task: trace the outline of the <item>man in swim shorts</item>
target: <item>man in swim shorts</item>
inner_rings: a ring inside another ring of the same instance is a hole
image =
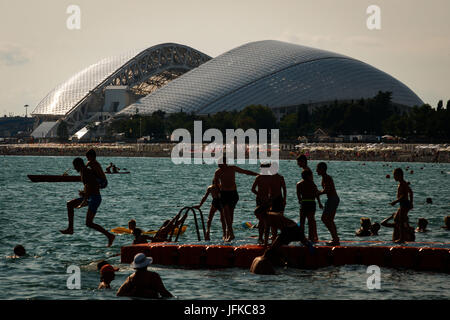
[[[270,199],[271,187],[272,180],[270,175],[267,174],[266,169],[271,165],[264,163],[260,165],[261,169],[261,174],[256,177],[251,190],[256,196],[256,210],[262,210],[266,211],[270,209],[271,203]],[[262,245],[263,241],[264,225],[262,221],[259,221],[258,224],[259,237],[258,238],[258,243]]]
[[[313,181],[312,174],[311,170],[304,170],[302,173],[302,180],[297,183],[296,187],[297,191],[297,195],[300,206],[300,228],[304,231],[305,227],[306,219],[308,219],[308,237],[310,241],[316,242],[318,241],[317,228],[315,219],[316,203],[316,198],[321,209],[324,208],[323,207],[320,201],[319,191],[318,191],[317,187]]]
[[[86,167],[83,160],[80,158],[75,158],[73,161],[73,165],[76,171],[80,173],[82,181],[84,185],[84,190],[80,191],[79,193],[81,197],[67,202],[68,221],[69,225],[68,228],[64,230],[60,230],[61,233],[66,234],[73,234],[73,230],[74,208],[80,208],[86,204],[88,207],[86,218],[86,226],[102,233],[108,238],[108,247],[110,247],[115,239],[115,235],[111,234],[99,225],[94,223],[93,221],[102,200],[99,189],[99,185],[95,175],[92,170]]]
[[[401,168],[396,168],[393,173],[395,181],[399,182],[397,193],[397,199],[390,203],[393,206],[399,202],[400,206],[394,216],[394,223],[396,223],[398,228],[399,235],[398,239],[394,239],[394,242],[399,243],[405,242],[405,234],[409,228],[408,219],[408,213],[413,207],[413,194],[412,190],[409,185],[409,183],[404,180],[403,171]]]
[[[324,207],[322,216],[321,218],[323,222],[328,229],[332,236],[332,240],[326,244],[336,246],[340,245],[339,239],[336,226],[334,222],[335,215],[341,198],[338,197],[332,177],[327,174],[327,166],[325,162],[320,162],[317,166],[317,171],[318,175],[322,177],[322,184],[323,190],[319,192],[319,195],[326,194],[327,196],[327,200]]]
[[[233,222],[234,212],[235,207],[239,199],[235,179],[235,174],[238,173],[255,176],[259,175],[254,172],[240,168],[236,166],[229,166],[226,162],[226,158],[224,155],[218,162],[218,168],[215,173],[214,178],[220,186],[220,196],[223,208],[224,215],[226,226],[226,234],[225,241],[229,242],[235,238],[232,226]]]

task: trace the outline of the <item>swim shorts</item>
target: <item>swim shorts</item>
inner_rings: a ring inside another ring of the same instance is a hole
[[[102,200],[101,195],[91,195],[88,199],[88,208],[91,212],[95,214],[97,211],[97,210],[100,205]],[[83,200],[83,198],[78,198],[78,200]]]
[[[315,212],[316,208],[316,203],[314,199],[310,200],[311,199],[303,199],[301,202],[301,211],[304,213],[308,213]]]
[[[220,198],[213,198],[212,202],[212,206],[216,208],[218,210],[222,210],[223,206],[222,208],[222,204]]]
[[[234,209],[239,199],[239,196],[236,190],[231,190],[233,191],[221,191],[221,195],[220,197],[223,208],[224,207],[228,205],[229,207]]]
[[[408,200],[400,200],[399,205],[400,203],[400,208],[410,209],[411,207],[410,201]]]
[[[284,212],[284,208],[283,197],[280,195],[273,199],[272,204],[272,211],[275,212]]]
[[[296,226],[286,227],[282,229],[281,228],[281,232],[279,236],[280,240],[283,245],[288,245],[290,242],[295,241],[304,241],[306,240],[304,234],[304,233],[299,226],[295,225]]]
[[[340,200],[338,196],[335,196],[328,198],[324,206],[323,213],[324,214],[331,214],[331,212],[335,211],[337,208],[339,204]]]

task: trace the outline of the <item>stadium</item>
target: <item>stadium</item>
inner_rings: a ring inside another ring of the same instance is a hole
[[[356,59],[336,53],[295,44],[270,40],[246,43],[214,58],[190,47],[173,43],[162,44],[141,50],[134,50],[118,56],[103,59],[74,75],[51,91],[36,107],[31,114],[38,119],[39,126],[31,134],[36,138],[56,137],[59,124],[64,120],[69,134],[80,137],[88,132],[90,124],[103,122],[119,117],[127,117],[138,114],[147,115],[160,110],[166,113],[184,112],[205,115],[225,111],[239,111],[249,105],[261,105],[270,107],[278,119],[291,112],[295,112],[298,106],[304,104],[315,106],[334,101],[346,101],[373,97],[380,91],[392,91],[392,102],[397,105],[407,107],[423,105],[423,101],[405,85],[385,72]]]

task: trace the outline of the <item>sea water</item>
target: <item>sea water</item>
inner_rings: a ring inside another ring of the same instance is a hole
[[[120,263],[120,247],[131,244],[131,235],[118,235],[112,247],[108,248],[106,236],[85,226],[86,207],[75,211],[74,235],[63,235],[58,231],[67,227],[66,202],[78,196],[81,183],[31,183],[26,174],[61,174],[70,168],[69,174],[77,174],[72,168],[72,157],[0,156],[0,299],[116,299],[115,292],[133,271],[130,266]],[[254,275],[246,268],[202,269],[190,269],[174,266],[151,265],[150,269],[159,273],[167,289],[178,299],[407,299],[450,299],[450,282],[447,274],[387,268],[381,268],[379,289],[369,289],[367,285],[367,266],[354,265],[307,270],[277,267],[277,275],[270,276]],[[328,172],[333,178],[341,200],[335,220],[341,240],[360,240],[354,236],[363,215],[378,223],[397,209],[388,204],[395,199],[397,183],[385,177],[397,167],[403,168],[414,192],[414,208],[409,214],[411,225],[416,226],[418,218],[423,217],[429,221],[428,233],[416,233],[416,243],[407,245],[450,247],[450,233],[441,228],[445,216],[450,214],[449,190],[450,164],[410,163],[356,162],[328,161]],[[121,226],[126,227],[129,219],[136,219],[138,227],[145,230],[156,229],[166,220],[176,215],[181,208],[198,204],[211,181],[217,167],[213,165],[174,165],[169,158],[120,158],[98,158],[104,168],[112,161],[120,168],[126,168],[132,174],[108,175],[109,183],[107,188],[102,190],[102,201],[94,221],[107,229]],[[231,244],[236,245],[256,243],[257,230],[244,228],[243,222],[256,223],[254,216],[255,196],[250,192],[254,177],[238,174],[236,178],[240,199],[235,210],[234,227],[236,238]],[[300,178],[300,171],[295,161],[282,160],[279,173],[284,176],[287,186],[287,203],[285,216],[299,222],[299,207],[294,187]],[[200,243],[221,244],[221,227],[218,214],[213,221],[210,242],[198,241],[192,215],[187,220],[188,229],[179,239],[179,243]],[[97,290],[99,275],[95,264],[103,259],[120,268],[110,290]],[[71,274],[67,271],[71,265],[80,268],[80,289],[69,289],[67,281]],[[385,241],[391,245],[392,229],[382,227],[378,236],[365,239]],[[320,220],[320,212],[316,212],[319,240],[330,240],[330,234]],[[27,256],[17,259],[10,258],[16,244],[21,244],[27,249]],[[202,206],[206,222],[211,199]],[[258,165],[244,164],[243,168],[258,172]],[[320,188],[320,177],[314,172],[314,180]],[[309,166],[314,169],[318,161],[310,161]],[[422,244],[418,242],[438,242],[442,244]],[[432,198],[432,204],[425,203],[428,197]]]

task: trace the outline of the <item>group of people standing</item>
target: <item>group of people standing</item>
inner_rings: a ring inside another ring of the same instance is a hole
[[[256,196],[256,204],[255,215],[258,219],[258,228],[259,232],[258,243],[267,245],[269,229],[272,231],[272,238],[274,242],[283,224],[294,225],[283,215],[286,204],[286,184],[283,176],[278,173],[278,163],[261,163],[261,173],[246,170],[226,163],[226,158],[219,159],[219,167],[216,171],[211,185],[207,188],[206,192],[197,208],[202,206],[210,194],[213,198],[207,222],[206,235],[206,240],[210,239],[211,224],[215,213],[219,210],[224,242],[234,240],[233,225],[234,210],[239,198],[236,186],[236,172],[256,177],[252,186],[251,190]],[[309,231],[309,241],[318,242],[315,218],[316,204],[316,198],[320,208],[323,209],[322,220],[330,232],[332,237],[329,245],[339,245],[339,239],[334,221],[335,214],[340,201],[336,191],[332,177],[327,174],[327,166],[323,161],[317,165],[317,172],[322,178],[322,185],[323,189],[319,191],[313,180],[312,170],[307,165],[307,157],[301,154],[297,159],[298,166],[302,168],[302,179],[297,185],[297,195],[300,205],[300,233],[304,233],[305,223],[308,219]],[[323,193],[327,195],[327,200],[324,207],[320,201],[320,197]],[[271,219],[265,219],[269,215]]]

